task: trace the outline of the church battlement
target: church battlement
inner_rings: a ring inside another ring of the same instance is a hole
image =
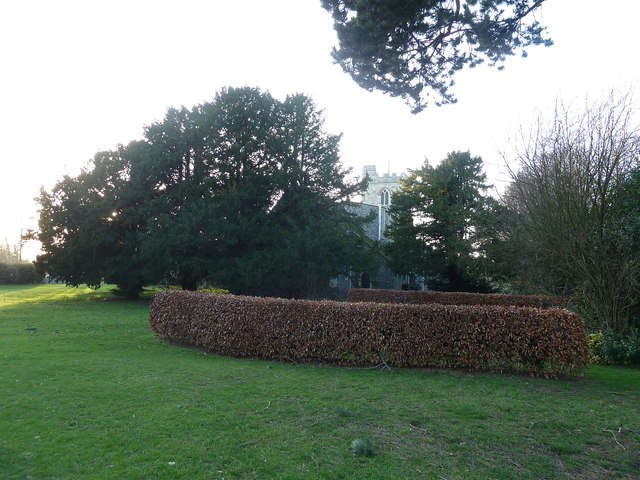
[[[377,170],[375,165],[367,165],[363,167],[363,176],[369,176],[369,184],[367,190],[363,196],[363,203],[371,205],[379,205],[386,206],[390,205],[393,193],[400,188],[400,180],[407,177],[405,173],[398,174],[392,173],[383,174],[382,176],[378,175]]]

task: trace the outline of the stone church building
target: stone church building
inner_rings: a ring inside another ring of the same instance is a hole
[[[388,241],[385,232],[390,220],[388,210],[393,201],[393,195],[401,186],[401,179],[405,178],[406,174],[387,173],[379,175],[375,165],[368,165],[363,168],[363,175],[369,178],[368,188],[364,194],[361,202],[352,204],[348,207],[349,211],[363,217],[369,217],[373,219],[364,225],[364,233],[371,241],[383,243]],[[380,269],[376,272],[364,272],[354,279],[354,276],[335,279],[333,286],[337,288],[339,295],[344,295],[350,289],[355,287],[393,289],[400,289],[409,284],[409,279],[394,275],[389,267],[387,258],[380,252]]]
[[[365,226],[365,233],[371,240],[386,241],[385,231],[389,221],[388,209],[392,202],[393,194],[401,187],[400,180],[406,177],[406,174],[397,175],[396,173],[388,173],[381,176],[377,173],[375,165],[368,165],[363,168],[363,176],[369,177],[369,182],[367,190],[363,196],[362,202],[354,206],[354,211],[363,216],[367,216],[372,213],[376,216],[375,221],[371,222]]]

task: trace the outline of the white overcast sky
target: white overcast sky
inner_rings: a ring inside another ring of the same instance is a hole
[[[640,76],[638,24],[640,4],[637,0],[547,0],[537,16],[547,26],[555,46],[529,48],[529,58],[508,58],[503,71],[483,67],[460,73],[454,91],[460,102],[447,107],[429,107],[419,115],[412,115],[402,100],[362,90],[331,61],[330,52],[336,41],[330,15],[321,8],[319,0],[173,0],[0,0],[0,242],[17,243],[21,227],[34,227],[37,207],[33,200],[42,185],[49,190],[65,173],[75,175],[98,151],[141,138],[143,126],[161,119],[168,107],[191,106],[209,100],[224,86],[257,86],[279,97],[298,92],[310,95],[325,112],[327,132],[343,134],[341,149],[343,162],[358,174],[366,164],[377,164],[379,172],[399,172],[420,166],[426,156],[434,164],[452,150],[468,150],[483,157],[490,180],[499,186],[507,179],[500,152],[508,151],[515,131],[551,109],[557,98],[570,102],[583,102],[586,96],[598,99],[611,89],[636,91]]]

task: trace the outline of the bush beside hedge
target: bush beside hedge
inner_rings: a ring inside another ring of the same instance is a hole
[[[493,305],[547,308],[566,305],[568,302],[567,298],[556,296],[524,295],[489,294],[458,292],[414,291],[373,289],[351,289],[348,294],[347,301],[352,302],[368,302],[391,303],[420,304],[465,305]]]
[[[592,333],[588,335],[588,346],[590,351],[589,362],[596,364],[625,365],[640,365],[640,329],[633,328],[624,335],[618,333],[613,330],[609,330],[602,332]]]
[[[588,353],[584,322],[579,316],[566,310],[495,306],[409,305],[289,300],[282,299],[200,294],[192,292],[168,291],[157,295],[150,308],[150,324],[159,336],[175,342],[191,345],[222,355],[305,362],[321,362],[360,366],[378,364],[382,356],[388,365],[400,367],[446,367],[501,371],[521,371],[554,375],[579,370],[586,366]]]

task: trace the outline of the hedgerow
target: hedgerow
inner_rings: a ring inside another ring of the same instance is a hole
[[[42,282],[42,276],[37,271],[33,263],[28,263],[0,263],[0,284],[32,284]]]
[[[382,359],[387,365],[399,367],[444,367],[502,371],[519,371],[550,375],[580,371],[587,363],[587,346],[584,322],[579,316],[566,310],[500,306],[430,305],[411,305],[293,300],[200,294],[192,292],[168,291],[157,295],[150,308],[150,325],[160,337],[179,343],[191,345],[222,355],[302,362],[321,362],[354,366],[377,365]]]
[[[568,299],[564,297],[554,296],[529,295],[485,294],[477,293],[455,292],[387,290],[380,289],[350,289],[346,301],[355,302],[401,303],[408,304],[432,304],[455,305],[494,305],[545,308],[563,306],[568,303]]]

